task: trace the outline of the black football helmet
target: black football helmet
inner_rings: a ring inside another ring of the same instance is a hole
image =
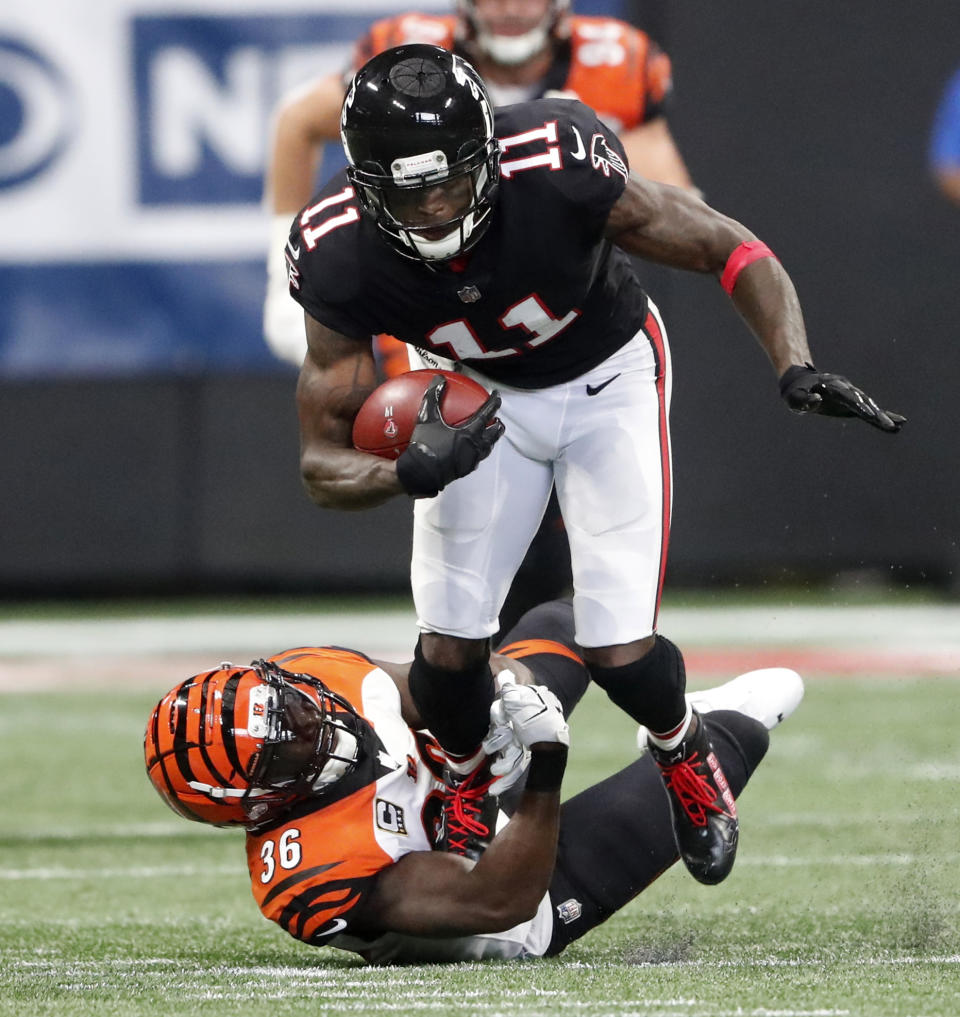
[[[430,263],[457,257],[474,246],[488,228],[499,176],[499,143],[494,136],[493,107],[481,78],[469,63],[447,50],[432,45],[416,44],[392,48],[374,57],[357,72],[346,96],[341,115],[341,137],[349,164],[347,172],[362,208],[372,218],[393,248],[403,255]],[[423,204],[439,200],[445,219],[425,219],[422,209]]]

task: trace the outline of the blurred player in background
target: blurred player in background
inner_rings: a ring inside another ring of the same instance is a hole
[[[353,65],[345,75],[327,75],[290,94],[277,111],[264,199],[273,216],[263,330],[273,354],[300,366],[306,349],[302,309],[290,298],[282,253],[292,219],[314,192],[324,143],[339,141],[340,110],[350,77],[368,59],[386,48],[412,42],[428,42],[464,54],[486,81],[494,105],[505,105],[546,95],[576,96],[599,113],[601,119],[618,133],[633,171],[663,183],[692,188],[690,176],[672,137],[665,112],[672,85],[670,60],[645,32],[613,18],[577,16],[569,11],[569,0],[460,0],[455,15],[408,13],[376,22],[356,44]],[[500,614],[501,632],[508,630],[531,606],[572,591],[569,545],[555,494],[548,503],[543,521],[519,569]],[[407,346],[383,333],[374,340],[381,375],[390,377],[409,369]]]
[[[929,163],[936,182],[943,195],[955,205],[960,206],[960,69],[949,81],[937,109],[930,141]]]
[[[443,784],[439,750],[419,718],[407,685],[409,666],[378,662],[352,650],[308,647],[289,650],[244,668],[227,664],[178,684],[154,709],[145,733],[145,760],[150,779],[164,800],[182,816],[203,822],[247,827],[246,850],[252,892],[264,916],[304,943],[355,952],[371,963],[418,963],[555,955],[627,904],[677,860],[667,803],[649,754],[560,806],[560,788],[570,742],[566,719],[589,679],[573,641],[570,604],[552,603],[527,614],[500,652],[501,693],[492,710],[491,740],[501,744],[500,757],[529,760],[521,778],[502,798],[500,830],[477,862],[435,849]],[[768,731],[795,710],[804,690],[798,674],[769,668],[700,694],[700,706],[735,796],[739,794],[768,749]],[[469,824],[473,802],[467,794],[455,801],[445,821]]]
[[[421,634],[409,680],[418,709],[460,775],[483,763],[479,750],[493,693],[488,648],[508,587],[537,528],[554,483],[571,541],[577,635],[593,680],[629,715],[645,725],[671,801],[681,857],[700,882],[719,883],[733,867],[738,826],[708,734],[684,698],[685,673],[681,651],[656,631],[669,536],[672,476],[669,428],[671,365],[664,324],[633,270],[630,255],[715,277],[772,361],[783,397],[794,411],[858,418],[891,434],[903,424],[846,379],[813,368],[796,290],[771,250],[744,227],[686,192],[629,173],[622,144],[587,105],[565,98],[535,100],[494,110],[479,75],[463,58],[435,46],[411,45],[385,51],[359,70],[343,108],[342,131],[349,168],[328,183],[295,220],[286,248],[291,292],[304,308],[308,345],[298,383],[302,476],[312,500],[326,508],[363,509],[403,493],[416,499],[411,581]],[[397,460],[389,462],[351,448],[352,421],[376,377],[368,336],[386,331],[415,347],[424,367],[456,366],[495,393],[468,423],[450,428],[439,413],[440,387],[428,388],[411,442]],[[690,807],[695,800],[717,806],[703,823]]]

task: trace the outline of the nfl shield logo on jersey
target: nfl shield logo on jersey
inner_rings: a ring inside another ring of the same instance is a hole
[[[557,913],[560,920],[565,924],[569,924],[581,917],[582,911],[582,904],[577,900],[572,898],[556,906],[557,908]]]
[[[478,288],[472,285],[468,285],[458,289],[458,295],[460,300],[465,303],[472,303],[476,302],[480,299],[481,294]]]

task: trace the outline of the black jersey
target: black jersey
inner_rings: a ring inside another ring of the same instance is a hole
[[[586,105],[574,100],[548,98],[497,109],[496,132],[502,148],[501,179],[488,231],[463,260],[432,266],[401,256],[386,243],[373,221],[363,215],[344,172],[333,179],[296,218],[288,247],[291,295],[318,321],[345,336],[366,340],[380,332],[469,366],[495,381],[526,389],[542,388],[575,378],[604,360],[639,331],[646,312],[646,298],[627,256],[602,237],[607,215],[625,187],[628,172],[624,150],[616,137]]]

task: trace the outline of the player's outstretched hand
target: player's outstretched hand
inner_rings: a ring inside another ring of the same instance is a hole
[[[563,714],[561,705],[554,693],[544,685],[527,685],[501,680],[500,694],[491,707],[491,720],[494,725],[507,724],[512,728],[517,741],[527,749],[539,743],[554,743],[569,747],[569,729]]]
[[[490,767],[490,772],[495,778],[490,787],[490,792],[498,797],[517,782],[529,764],[531,747],[543,748],[545,744],[569,746],[569,729],[556,696],[545,686],[522,685],[515,683],[511,672],[505,671],[498,675],[500,691],[490,708],[491,726],[482,744],[484,751],[490,756],[496,757]]]
[[[504,433],[504,424],[494,417],[501,404],[501,398],[497,390],[463,423],[452,427],[442,417],[440,401],[446,382],[439,374],[430,383],[424,394],[408,447],[397,460],[397,477],[407,493],[416,497],[433,497],[449,483],[470,473],[489,455],[495,443]]]
[[[818,372],[811,364],[790,366],[780,379],[780,393],[793,411],[800,413],[810,412],[839,417],[857,417],[885,432],[895,433],[900,430],[906,418],[898,414],[881,409],[873,399],[843,376],[835,374]]]

